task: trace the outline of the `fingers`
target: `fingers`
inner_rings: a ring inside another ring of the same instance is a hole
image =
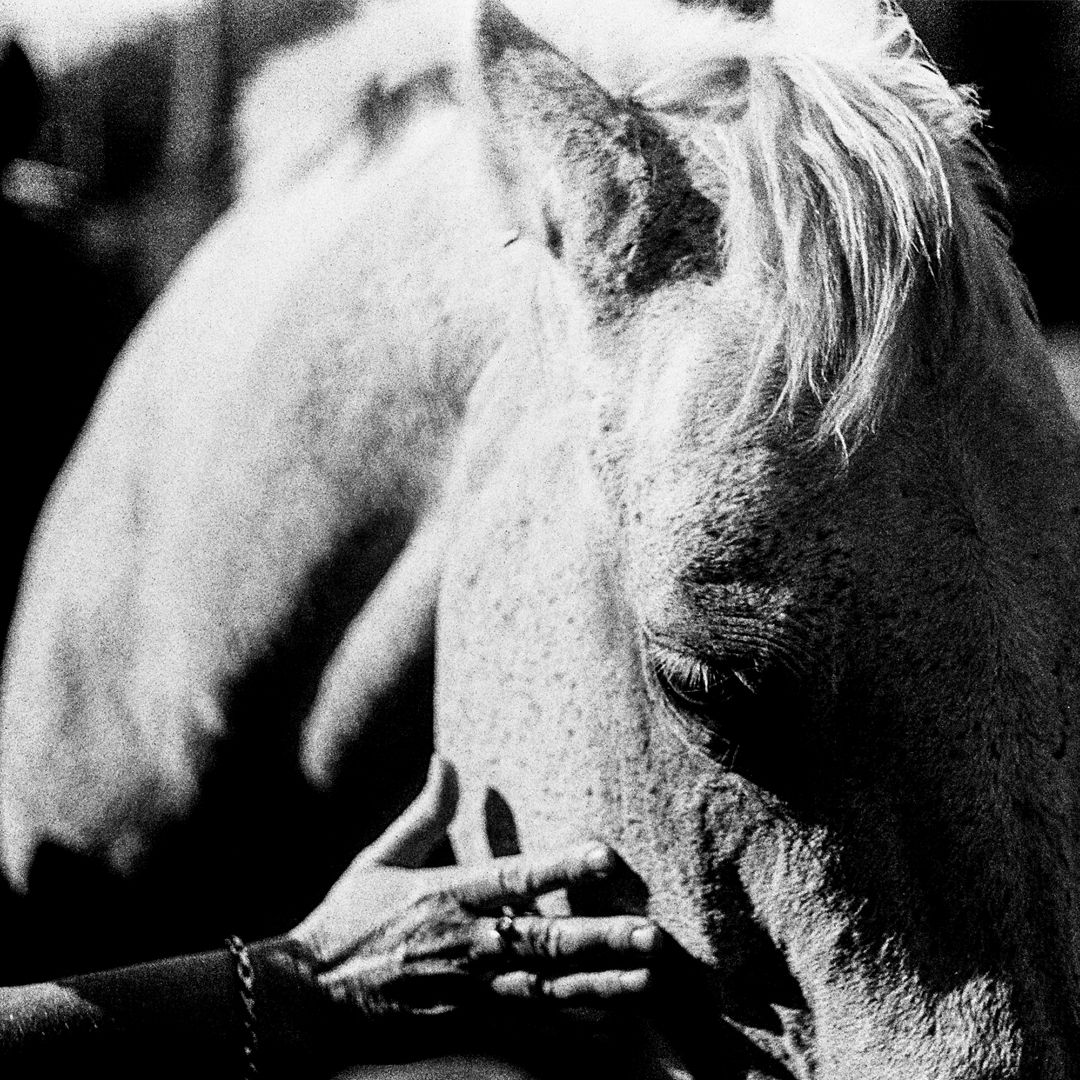
[[[523,999],[546,999],[563,1003],[605,1000],[642,993],[650,988],[652,976],[648,969],[639,969],[584,972],[548,977],[529,971],[513,971],[495,977],[490,984],[490,990],[498,996]]]
[[[456,812],[458,797],[457,775],[452,765],[435,754],[432,758],[424,789],[396,821],[364,851],[361,857],[369,865],[377,864],[404,867],[418,867],[444,837]]]
[[[483,909],[523,903],[548,892],[603,879],[613,873],[618,865],[618,856],[604,844],[591,844],[578,847],[556,855],[542,856],[520,856],[498,859],[477,868],[454,886],[454,893],[464,904]]]
[[[549,999],[562,1003],[599,1004],[613,998],[642,993],[649,988],[663,933],[645,918],[624,916],[547,918],[535,916],[493,918],[471,914],[450,894],[438,894],[409,909],[405,916],[380,927],[379,933],[319,975],[320,986],[335,1000],[360,1005],[382,1002],[392,1009],[429,1012],[481,1005],[492,996]]]
[[[641,918],[628,916],[547,918],[539,916],[521,916],[510,919],[478,920],[473,952],[474,956],[503,961],[506,967],[516,966],[520,960],[540,960],[555,964],[562,963],[571,969],[585,967],[600,968],[637,967],[661,949],[662,933],[656,925]]]

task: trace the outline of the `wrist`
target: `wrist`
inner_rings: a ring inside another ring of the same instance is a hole
[[[266,1075],[289,1074],[301,1058],[309,1066],[313,1058],[329,1057],[332,1053],[331,1006],[317,979],[315,958],[301,943],[287,936],[255,942],[247,947],[254,976],[256,1027],[262,1072]]]

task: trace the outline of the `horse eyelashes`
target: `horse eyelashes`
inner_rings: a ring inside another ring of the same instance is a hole
[[[708,665],[693,658],[666,650],[655,650],[652,661],[657,683],[672,703],[693,710],[706,708],[718,680]]]
[[[790,672],[782,666],[748,658],[742,665],[713,658],[703,658],[645,636],[642,640],[643,660],[650,696],[659,710],[671,720],[681,740],[694,750],[706,753],[727,770],[752,768],[758,749],[769,743],[774,734],[785,738],[793,734],[792,718],[800,713],[801,689]]]
[[[743,672],[730,668],[722,668],[712,662],[664,647],[653,644],[647,647],[647,666],[651,683],[669,709],[675,712],[680,719],[694,725],[698,737],[713,756],[728,758],[737,749],[738,735],[743,719],[754,704],[755,690],[751,681]]]

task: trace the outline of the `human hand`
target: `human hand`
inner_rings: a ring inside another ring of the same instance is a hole
[[[540,998],[566,1003],[593,1004],[644,991],[650,982],[649,964],[660,949],[661,931],[645,918],[624,916],[589,918],[504,914],[509,910],[531,907],[533,899],[546,893],[607,878],[618,872],[619,858],[605,845],[593,843],[544,857],[516,856],[476,866],[415,869],[446,833],[457,806],[456,778],[447,762],[434,758],[425,790],[388,831],[357,857],[313,913],[288,936],[313,957],[319,984],[332,998],[372,1014],[441,1014],[491,997]]]

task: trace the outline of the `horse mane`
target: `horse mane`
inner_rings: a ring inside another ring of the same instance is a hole
[[[663,74],[637,90],[635,98],[681,127],[721,170],[727,203],[724,243],[730,259],[758,260],[776,291],[775,316],[760,335],[758,371],[763,377],[777,351],[786,358],[787,377],[777,396],[777,408],[793,411],[808,392],[823,406],[815,437],[853,447],[874,425],[919,356],[938,355],[974,303],[989,312],[1032,311],[1026,290],[1008,258],[1008,235],[999,212],[1003,191],[996,170],[974,135],[983,118],[971,89],[952,87],[926,53],[906,17],[886,5],[860,40],[808,45],[804,34],[785,37],[783,26],[738,43],[750,74],[741,100],[732,101],[730,53]],[[915,318],[913,296],[916,292],[924,305]]]
[[[874,426],[920,357],[940,357],[948,343],[956,353],[957,334],[976,331],[974,315],[1006,324],[1033,309],[1025,287],[1009,258],[1003,187],[993,164],[975,136],[984,116],[971,89],[950,86],[892,0],[848,0],[827,6],[776,2],[770,19],[741,17],[727,5],[700,16],[659,19],[642,56],[593,56],[597,43],[574,22],[560,43],[616,96],[628,96],[690,137],[718,169],[728,207],[723,241],[730,259],[763,264],[774,290],[773,319],[760,333],[758,371],[764,378],[778,352],[786,361],[786,381],[776,394],[776,409],[794,410],[807,394],[822,405],[815,437],[852,447]],[[428,0],[373,0],[359,20],[282,59],[250,88],[240,112],[246,188],[286,187],[285,175],[305,172],[347,134],[374,151],[387,108],[407,118],[413,110],[408,95],[456,62],[453,28],[460,14],[452,3],[433,8]],[[280,101],[303,101],[296,79],[321,85],[323,108],[303,111],[301,136],[282,131]],[[743,63],[750,74],[744,85],[732,77]],[[445,82],[436,82],[435,97],[445,94]]]

